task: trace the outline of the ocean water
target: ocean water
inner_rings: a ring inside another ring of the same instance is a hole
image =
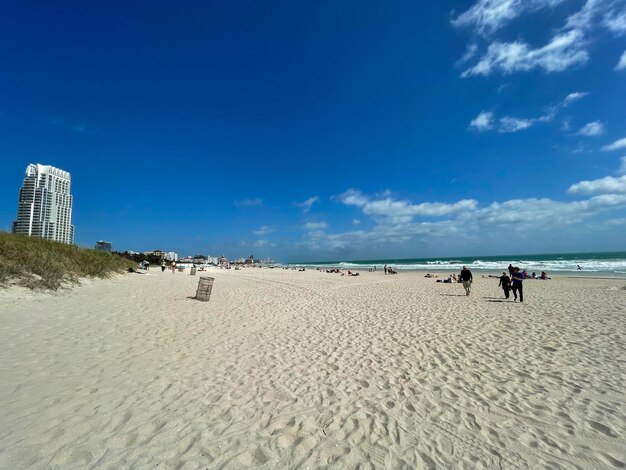
[[[344,269],[367,269],[375,267],[382,269],[385,264],[399,270],[414,270],[438,272],[458,272],[464,265],[473,271],[498,272],[506,271],[509,263],[524,269],[529,273],[536,272],[538,276],[543,270],[549,274],[588,275],[605,275],[626,277],[626,252],[606,252],[604,253],[572,253],[468,257],[436,258],[390,259],[320,262],[292,263],[291,266],[324,267],[338,267]]]

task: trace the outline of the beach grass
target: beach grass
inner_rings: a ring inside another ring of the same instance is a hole
[[[85,277],[106,278],[115,273],[123,272],[135,263],[112,254],[60,243],[39,238],[0,232],[0,287],[5,287],[9,285],[17,285],[36,290],[57,290],[63,287],[78,283],[79,279]]]

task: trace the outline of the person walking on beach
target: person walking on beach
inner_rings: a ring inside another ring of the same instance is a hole
[[[460,278],[462,282],[467,296],[471,295],[470,294],[472,281],[472,274],[470,270],[465,266],[463,266],[463,268],[460,273]]]
[[[514,301],[517,300],[518,295],[517,294],[519,291],[519,296],[520,302],[523,302],[523,280],[524,278],[518,267],[515,267],[513,272],[512,279],[512,288],[514,296]]]
[[[509,276],[512,277],[514,269],[513,265],[510,263],[508,268]]]
[[[505,273],[507,272],[503,272],[499,282],[499,287],[502,287],[506,299],[508,299],[510,294],[509,294],[511,287],[511,281],[510,277]]]
[[[386,263],[384,266],[384,271],[385,275],[387,274],[388,270]]]
[[[166,264],[165,261],[162,261],[161,268],[162,272],[164,272],[166,268]]]

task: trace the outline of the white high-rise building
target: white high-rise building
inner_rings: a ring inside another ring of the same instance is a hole
[[[17,218],[13,225],[13,233],[28,235],[70,244],[74,244],[74,227],[71,223],[73,198],[70,193],[71,178],[70,173],[48,165],[31,164],[27,167],[24,182],[19,194]]]

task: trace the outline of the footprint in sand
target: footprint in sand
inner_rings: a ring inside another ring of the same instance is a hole
[[[238,455],[234,460],[246,467],[253,467],[262,465],[268,462],[270,458],[259,448],[257,448],[252,450],[248,450]]]
[[[595,430],[609,437],[610,437],[614,438],[618,436],[613,432],[611,428],[603,424],[593,421],[589,420],[588,422],[591,427]]]

